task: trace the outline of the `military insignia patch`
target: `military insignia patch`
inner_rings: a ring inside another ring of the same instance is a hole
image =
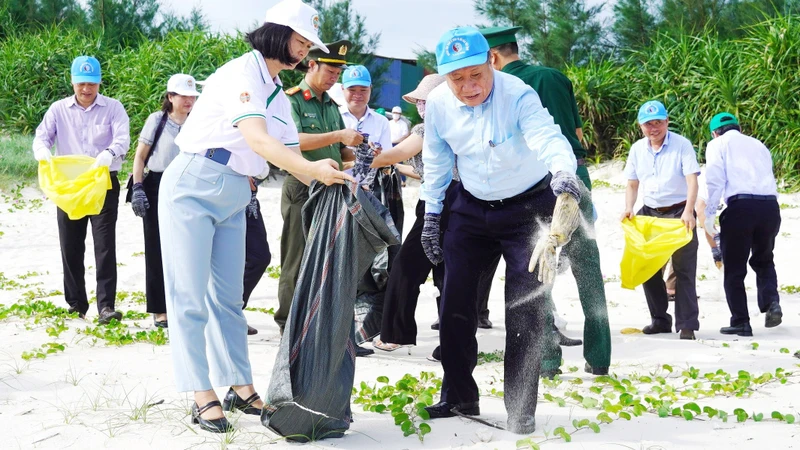
[[[306,101],[310,100],[312,98],[312,94],[310,90],[306,90],[303,92],[303,96]]]

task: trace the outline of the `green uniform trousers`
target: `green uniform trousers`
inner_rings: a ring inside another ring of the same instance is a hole
[[[580,209],[590,229],[580,226],[574,232],[570,241],[562,249],[562,256],[569,258],[571,269],[577,284],[581,303],[585,318],[583,342],[584,358],[593,367],[610,367],[611,340],[605,292],[601,269],[599,252],[594,234],[592,198],[584,195],[580,203]],[[562,351],[555,333],[551,333],[552,339],[546,339],[541,367],[542,370],[554,370],[561,366]],[[546,323],[553,325],[553,302],[552,295],[549,291],[546,296]],[[591,181],[586,166],[578,166],[577,175],[591,192]]]
[[[274,320],[283,331],[292,302],[298,278],[303,255],[306,243],[306,237],[303,229],[301,212],[303,206],[309,198],[308,187],[291,175],[287,175],[282,188],[281,203],[281,212],[283,220],[282,233],[280,239],[280,254],[281,272],[279,280],[278,295],[279,307],[274,316]]]

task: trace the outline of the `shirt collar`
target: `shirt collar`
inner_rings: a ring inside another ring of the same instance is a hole
[[[83,109],[87,110],[92,109],[95,105],[103,107],[107,106],[106,100],[102,95],[98,93],[96,97],[94,102],[88,107]],[[83,108],[83,107],[79,105],[76,99],[75,94],[69,98],[68,107],[77,106]]]
[[[646,141],[647,148],[655,154],[655,153],[660,153],[664,151],[668,148],[668,145],[670,140],[670,136],[671,132],[668,130],[665,136],[664,142],[663,142],[661,147],[658,152],[657,152],[653,149],[649,140],[647,137],[645,137]]]
[[[523,61],[519,60],[515,60],[507,64],[503,67],[501,71],[505,73],[510,73],[514,70],[518,68],[523,67],[526,65]]]
[[[263,56],[259,51],[254,49],[250,52],[256,60],[259,70],[262,81],[265,84],[273,84],[279,87],[282,87],[282,83],[280,79],[277,75],[273,78],[269,78],[269,71],[266,65],[266,62]]]

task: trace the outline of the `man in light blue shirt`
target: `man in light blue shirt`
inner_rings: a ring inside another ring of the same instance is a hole
[[[640,184],[643,188],[643,206],[636,214],[664,218],[679,218],[692,234],[692,240],[672,255],[673,270],[676,276],[675,313],[675,327],[682,339],[695,340],[694,331],[699,330],[698,309],[695,283],[698,241],[695,228],[696,222],[694,210],[698,189],[697,176],[700,171],[695,152],[690,142],[684,137],[668,130],[668,114],[663,104],[657,101],[648,101],[639,109],[638,120],[644,137],[632,145],[625,168],[625,174],[628,178],[625,209],[620,220],[632,218]],[[643,328],[644,334],[670,333],[672,328],[672,317],[667,313],[668,297],[663,277],[663,270],[660,270],[642,285],[644,290],[651,316],[651,324]]]
[[[571,146],[540,101],[535,91],[516,77],[493,70],[488,61],[489,46],[485,38],[475,28],[456,28],[444,34],[436,48],[438,71],[448,81],[433,90],[427,99],[423,156],[425,171],[421,194],[426,210],[421,241],[426,254],[434,264],[445,262],[446,269],[440,315],[440,342],[444,373],[441,402],[428,408],[431,418],[452,417],[455,411],[469,415],[479,415],[478,388],[472,376],[477,360],[477,343],[476,339],[478,282],[500,254],[506,261],[506,312],[505,399],[509,431],[522,434],[533,432],[545,322],[545,283],[551,283],[555,262],[555,248],[566,243],[579,220],[580,183],[575,174],[577,165]],[[456,161],[462,184],[448,194],[450,218],[441,246],[439,216]],[[538,223],[549,223],[552,217],[552,230],[540,230]],[[535,249],[532,241],[541,234]],[[530,274],[539,264],[538,274]]]

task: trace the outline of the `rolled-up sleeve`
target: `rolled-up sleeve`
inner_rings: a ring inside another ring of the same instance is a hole
[[[448,143],[441,138],[437,130],[438,121],[444,124],[446,112],[436,101],[428,101],[425,125],[425,137],[423,143],[422,156],[424,167],[424,182],[421,188],[421,199],[426,203],[424,212],[440,214],[443,208],[443,202],[446,190],[452,180],[452,171],[455,160],[454,154]]]
[[[119,101],[114,102],[114,111],[111,119],[112,125],[112,143],[108,148],[112,150],[117,157],[121,157],[127,153],[130,147],[130,121],[123,105]]]
[[[52,149],[56,136],[56,132],[57,128],[56,123],[56,114],[55,109],[57,105],[53,103],[45,114],[41,123],[37,126],[32,146],[34,152],[40,149],[45,149],[49,151]]]
[[[539,160],[543,162],[550,172],[554,174],[560,171],[575,173],[577,168],[577,162],[569,142],[563,135],[550,114],[542,105],[537,93],[532,89],[525,89],[516,104],[516,115],[519,119],[518,125],[523,134],[528,147],[533,151],[537,152]]]
[[[636,144],[631,146],[629,151],[624,170],[624,174],[628,180],[638,180],[637,172],[636,159],[635,157],[636,153]]]

